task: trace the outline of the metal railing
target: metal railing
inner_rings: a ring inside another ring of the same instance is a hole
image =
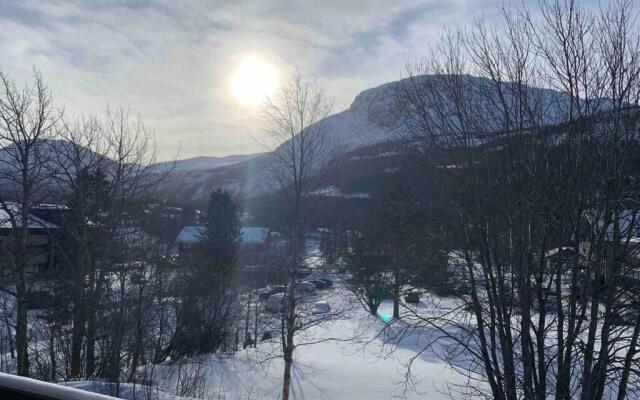
[[[8,374],[4,373],[0,373],[0,399],[31,400],[29,399],[44,400],[116,400],[115,397],[108,396],[56,384]]]

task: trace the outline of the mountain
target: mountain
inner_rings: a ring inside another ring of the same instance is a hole
[[[357,172],[374,175],[381,171],[371,170],[378,164],[370,165],[372,159],[387,159],[398,156],[398,151],[393,149],[393,142],[406,135],[407,131],[401,121],[397,95],[399,87],[408,81],[402,80],[384,84],[364,91],[358,94],[348,109],[327,117],[322,121],[327,127],[327,136],[324,141],[331,146],[329,152],[343,160],[351,160],[349,168],[340,168],[332,179],[337,179],[339,175],[352,175]],[[248,198],[262,195],[269,192],[271,187],[268,167],[270,155],[266,153],[244,161],[210,170],[200,169],[184,170],[162,188],[161,195],[183,203],[202,203],[214,187],[222,187]],[[540,99],[540,107],[545,110],[546,123],[558,123],[563,113],[563,105],[569,104],[566,94],[547,89],[530,88],[533,95]],[[487,101],[486,92],[495,89],[488,79],[464,75],[462,83],[467,86],[468,99],[489,115],[497,114],[494,104]],[[416,78],[423,88],[438,88],[443,80],[443,76],[435,75],[427,75]],[[318,195],[332,198],[350,196],[354,198],[353,194],[338,192],[334,188],[328,187]],[[389,171],[399,166],[384,165],[381,177],[389,175]],[[361,199],[366,197],[365,191],[358,194]],[[360,166],[355,168],[356,160]]]
[[[326,142],[343,154],[351,150],[394,139],[400,132],[397,115],[393,110],[393,97],[394,83],[363,91],[357,96],[349,108],[341,112],[329,116],[323,121],[326,125],[328,134]],[[249,196],[257,195],[269,190],[267,166],[271,155],[267,153],[233,164],[209,170],[188,166],[182,168],[176,165],[177,175],[164,185],[160,192],[161,197],[167,197],[177,202],[190,203],[202,203],[214,187],[223,187],[235,193],[242,193]]]
[[[154,167],[161,170],[170,169],[170,168],[177,173],[184,173],[196,171],[205,171],[239,163],[255,158],[261,155],[263,153],[256,153],[254,154],[231,155],[223,157],[217,157],[203,156],[184,159],[173,161],[160,162],[155,164]]]

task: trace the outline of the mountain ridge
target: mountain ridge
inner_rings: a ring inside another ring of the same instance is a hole
[[[225,156],[198,156],[170,161],[163,161],[153,164],[152,167],[161,169],[166,168],[171,168],[175,171],[180,171],[184,172],[189,171],[194,171],[209,170],[246,161],[260,156],[265,153],[259,152],[260,153],[238,154],[233,154]]]
[[[426,87],[438,87],[443,75],[425,75],[386,83],[361,91],[354,99],[348,108],[328,116],[322,122],[328,131],[324,142],[331,144],[327,152],[335,156],[340,156],[365,147],[381,143],[390,142],[406,136],[408,132],[401,118],[401,106],[398,102],[398,89],[410,79],[418,79],[417,83],[427,83]],[[200,202],[216,187],[221,187],[243,197],[254,197],[272,190],[268,173],[269,153],[264,153],[254,158],[208,171],[196,170],[182,172],[180,181],[166,186],[162,191],[164,195],[170,195],[175,200],[182,202]],[[532,87],[533,92],[538,95],[545,107],[566,103],[566,94],[549,89]],[[470,96],[477,96],[482,102],[482,93],[485,87],[489,90],[491,83],[487,78],[465,75],[462,83],[469,86]],[[559,110],[557,114],[549,115],[546,122],[554,123],[561,114]],[[484,108],[491,105],[481,104]]]

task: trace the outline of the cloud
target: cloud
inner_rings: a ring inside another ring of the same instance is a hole
[[[443,25],[469,21],[486,7],[494,8],[499,0],[330,0],[315,2],[287,0],[189,1],[71,1],[0,0],[0,67],[17,80],[29,80],[32,66],[40,69],[60,104],[70,113],[101,113],[107,104],[124,106],[139,114],[156,133],[162,158],[171,158],[177,147],[181,148],[180,157],[264,151],[257,138],[262,134],[260,111],[238,105],[228,91],[228,82],[236,66],[249,54],[256,54],[273,62],[285,77],[296,66],[325,85],[328,93],[336,97],[336,111],[346,107],[360,91],[399,77],[406,58],[423,54],[426,46]]]

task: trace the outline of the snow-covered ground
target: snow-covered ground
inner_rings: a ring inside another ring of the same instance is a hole
[[[392,306],[390,302],[383,303],[376,317],[368,314],[353,296],[335,276],[331,276],[336,282],[334,289],[322,290],[308,298],[309,306],[319,300],[329,301],[334,317],[296,336],[296,343],[306,343],[295,350],[291,392],[293,399],[421,399],[449,399],[447,392],[449,384],[466,385],[466,378],[441,361],[442,348],[434,347],[420,353],[431,340],[428,330],[412,332],[398,342],[389,339],[388,335],[401,329],[411,318],[410,311],[399,321],[391,321]],[[140,367],[136,379],[141,384],[122,383],[116,393],[112,384],[88,381],[68,382],[64,385],[128,399],[174,400],[192,398],[202,398],[222,400],[242,399],[249,400],[276,399],[281,398],[283,365],[278,340],[275,336],[273,340],[259,343],[256,349],[241,350],[230,355],[208,355],[186,360],[171,360],[159,365]],[[418,306],[420,315],[436,314],[448,306],[450,301],[424,295],[422,303]],[[272,329],[277,328],[278,318],[265,312],[262,317]],[[313,265],[321,263],[319,259],[310,256],[308,262]],[[318,243],[309,244],[309,254],[313,255]],[[414,358],[410,377],[407,376],[407,365]]]
[[[329,301],[334,309],[343,310],[343,314],[312,329],[297,339],[299,343],[330,339],[322,342],[298,347],[295,352],[291,392],[294,399],[390,399],[394,398],[415,399],[446,399],[449,384],[466,384],[466,379],[443,363],[433,351],[426,351],[418,356],[411,366],[411,379],[407,381],[407,365],[422,349],[426,342],[424,336],[410,335],[395,346],[386,345],[384,330],[390,327],[384,321],[391,312],[392,304],[384,303],[377,317],[369,315],[358,305],[347,309],[341,306],[355,301],[341,285],[323,297]],[[282,360],[274,356],[278,354],[278,345],[276,341],[260,343],[256,349],[241,350],[232,356],[224,357],[212,355],[191,360],[187,363],[171,362],[155,367],[154,376],[161,389],[174,392],[177,385],[178,376],[188,377],[199,376],[202,387],[199,393],[215,399],[244,399],[251,400],[280,398],[283,366]]]

